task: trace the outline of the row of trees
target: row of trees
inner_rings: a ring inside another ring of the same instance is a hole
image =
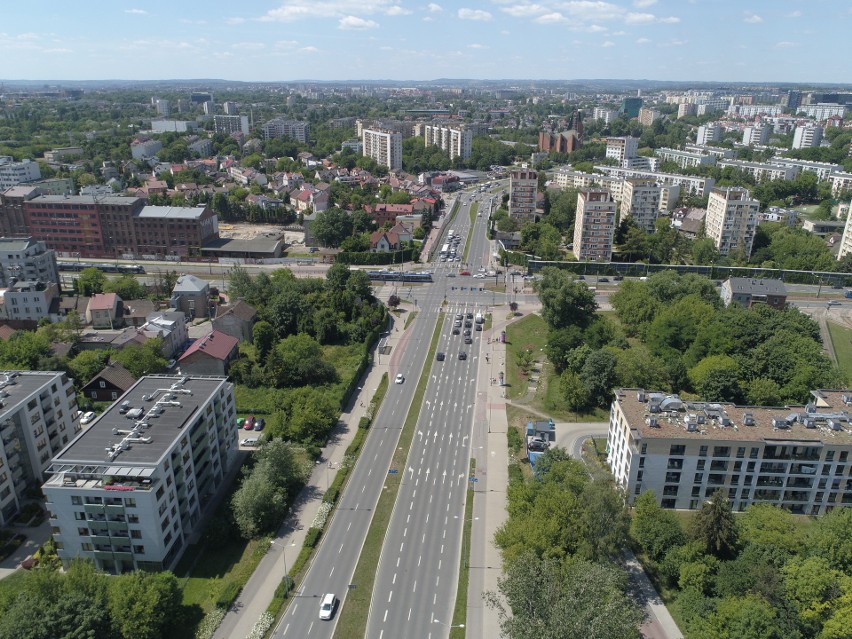
[[[637,497],[630,527],[631,538],[643,554],[645,566],[662,585],[676,593],[674,608],[684,623],[688,639],[839,639],[847,637],[852,626],[852,510],[840,507],[815,520],[806,521],[772,505],[753,505],[737,518],[733,515],[730,503],[721,491],[717,491],[693,517],[685,530],[675,513],[660,508],[653,492],[649,491]]]
[[[508,519],[495,533],[495,541],[504,558],[505,574],[498,582],[500,596],[489,592],[485,601],[498,611],[503,636],[513,639],[610,639],[638,639],[641,614],[635,602],[625,594],[627,579],[618,559],[627,540],[628,519],[622,499],[609,481],[591,480],[583,462],[570,459],[563,448],[551,448],[537,460],[534,475],[525,479],[518,466],[512,467],[508,491]]]

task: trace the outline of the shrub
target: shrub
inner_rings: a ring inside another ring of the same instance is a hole
[[[316,545],[321,535],[322,530],[318,528],[310,527],[305,536],[304,544],[305,548],[314,548]]]
[[[507,437],[508,447],[512,452],[517,453],[521,450],[522,446],[522,439],[519,432],[517,428],[511,427],[507,430]]]
[[[195,635],[195,639],[210,639],[213,635],[227,612],[224,608],[215,607],[208,613],[205,616],[199,625]]]
[[[238,596],[241,590],[242,586],[238,583],[234,581],[226,581],[216,601],[216,606],[226,609],[231,606]]]
[[[363,416],[359,421],[358,428],[364,430],[368,429],[371,425],[371,421],[369,417],[365,416]]]

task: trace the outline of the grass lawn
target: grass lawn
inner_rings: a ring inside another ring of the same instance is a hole
[[[473,484],[469,482],[466,500],[463,527],[463,547],[460,561],[457,592],[451,625],[455,626],[450,633],[450,639],[464,639],[465,635],[464,626],[466,619],[469,579],[469,559],[471,544],[472,515],[474,492],[472,488]],[[476,465],[475,460],[471,458],[469,475],[474,476]]]
[[[0,581],[0,602],[7,601],[17,596],[23,590],[24,584],[27,574],[25,570],[19,570]]]
[[[406,317],[404,326],[404,330],[407,330],[409,326],[414,320],[416,317],[418,313],[418,311],[413,311]]]
[[[848,380],[852,380],[852,329],[846,328],[836,323],[829,321],[827,324],[833,348],[840,368],[844,373]]]
[[[463,256],[463,260],[464,264],[469,262],[468,258],[471,244],[476,217],[478,209],[478,202],[473,202],[470,207],[470,229],[467,236]]]
[[[363,637],[365,632],[376,572],[386,531],[388,527],[401,480],[404,476],[404,471],[396,474],[388,474],[385,483],[385,488],[380,495],[352,580],[356,587],[350,591],[340,612],[334,635],[336,639],[347,639],[351,637]],[[404,470],[411,443],[424,398],[429,378],[430,368],[428,364],[434,358],[445,313],[440,312],[426,358],[427,364],[423,369],[391,463],[391,468]]]
[[[518,399],[527,393],[529,381],[518,365],[518,354],[523,351],[529,349],[533,351],[535,359],[540,362],[544,360],[543,350],[547,342],[548,330],[547,324],[539,315],[531,314],[507,326],[506,362],[506,369],[507,399]]]

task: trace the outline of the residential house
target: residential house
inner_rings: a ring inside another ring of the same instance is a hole
[[[85,385],[82,389],[82,394],[87,398],[98,402],[114,401],[122,395],[136,382],[136,378],[125,368],[117,362],[111,362]]]
[[[413,239],[413,227],[399,222],[397,222],[389,231],[396,234],[401,245],[411,242]]]
[[[780,280],[743,278],[733,277],[723,282],[720,293],[725,306],[729,306],[734,302],[748,309],[755,304],[765,304],[782,311],[786,306],[787,292],[784,283]]]
[[[178,311],[161,311],[150,314],[146,319],[146,323],[138,329],[147,339],[159,338],[163,340],[162,354],[165,358],[170,359],[180,352],[189,340],[185,315]]]
[[[257,318],[257,310],[242,299],[233,304],[218,306],[216,317],[212,323],[214,329],[241,341],[252,342],[253,338],[253,325]]]
[[[204,337],[197,340],[189,347],[179,359],[181,373],[191,375],[226,375],[230,362],[237,358],[239,339],[216,330],[214,330]]]
[[[170,307],[183,312],[189,319],[209,317],[209,309],[210,287],[209,283],[191,274],[184,274],[179,276],[172,291],[170,302]]]
[[[371,252],[386,252],[395,251],[400,249],[400,240],[397,234],[392,231],[376,231],[371,234],[370,239],[370,248]]]
[[[91,325],[95,328],[114,328],[123,324],[123,304],[121,299],[116,293],[106,293],[102,294],[95,294],[90,298],[86,311],[86,323]]]

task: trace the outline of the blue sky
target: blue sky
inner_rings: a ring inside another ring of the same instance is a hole
[[[852,4],[847,0],[469,0],[418,2],[407,0],[206,0],[147,0],[140,2],[33,0],[4,3],[0,25],[0,47],[5,63],[0,75],[7,79],[58,80],[218,78],[249,81],[470,78],[481,79],[521,78],[548,79],[590,78],[845,83],[852,82],[847,43],[852,27]]]

